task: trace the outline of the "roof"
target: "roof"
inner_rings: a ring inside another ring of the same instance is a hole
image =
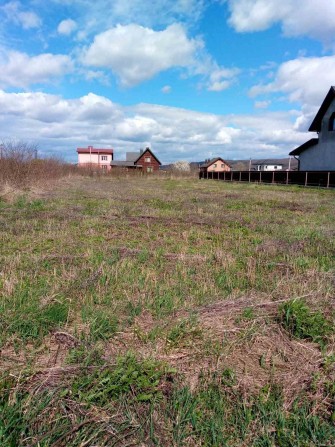
[[[111,164],[111,166],[128,167],[134,167],[135,165],[133,161],[113,161],[109,164]]]
[[[328,92],[315,117],[312,123],[309,128],[309,131],[313,132],[320,132],[321,128],[322,120],[331,103],[335,97],[335,86],[332,86]]]
[[[282,164],[278,159],[266,159],[262,160],[257,160],[252,163],[252,165],[257,166],[270,165],[283,166],[283,162]]]
[[[220,157],[215,157],[217,158],[213,158],[207,162],[204,163],[200,165],[201,168],[205,168],[210,166],[214,163],[220,160],[228,166],[231,167],[225,160]]]
[[[295,149],[288,154],[294,156],[296,155],[299,155],[306,150],[313,146],[317,145],[319,141],[318,138],[314,138],[309,140]]]
[[[126,161],[128,162],[132,162],[136,161],[139,156],[140,153],[141,155],[141,152],[126,152]]]
[[[80,153],[91,153],[108,154],[113,154],[113,149],[95,148],[91,147],[93,148],[77,148],[77,152]]]
[[[136,164],[141,157],[147,152],[149,152],[156,160],[159,164],[160,166],[161,164],[161,163],[158,159],[153,153],[150,149],[151,148],[146,148],[145,150],[141,151],[137,158],[134,162]]]

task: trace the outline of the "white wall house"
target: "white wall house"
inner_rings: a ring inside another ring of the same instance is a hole
[[[256,170],[259,171],[274,171],[281,170],[283,169],[283,165],[279,164],[259,164],[257,165],[256,166]]]
[[[89,146],[86,148],[77,148],[78,158],[78,167],[98,167],[108,172],[111,168],[111,163],[113,160],[113,149],[97,148],[92,147],[94,146]]]

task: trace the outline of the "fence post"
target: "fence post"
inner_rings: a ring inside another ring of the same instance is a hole
[[[250,175],[250,169],[249,172],[249,184],[251,180]]]
[[[287,171],[286,178],[286,185],[288,185],[289,175],[289,171]]]
[[[259,181],[261,184],[262,180],[262,175],[261,177],[262,172],[260,170],[259,173],[260,171],[260,176]]]
[[[330,180],[330,172],[328,172],[327,179],[327,188],[329,188]]]
[[[224,172],[224,182],[226,180],[225,176],[226,174],[225,170]]]
[[[239,173],[239,182],[241,182],[241,170]]]
[[[307,186],[308,178],[308,171],[306,171],[305,176],[305,186]]]
[[[231,171],[231,182],[233,179],[233,171]]]

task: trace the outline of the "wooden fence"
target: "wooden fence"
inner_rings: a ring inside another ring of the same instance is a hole
[[[228,172],[199,172],[199,179],[207,179],[227,181],[249,182],[272,184],[297,185],[308,186],[331,188],[335,188],[335,171],[232,171]]]

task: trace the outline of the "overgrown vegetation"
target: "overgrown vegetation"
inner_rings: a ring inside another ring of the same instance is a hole
[[[190,178],[123,177],[65,177],[50,188],[25,189],[12,200],[0,199],[0,263],[0,445],[6,447],[55,447],[144,445],[148,446],[307,447],[334,446],[334,273],[335,235],[333,221],[335,204],[333,191],[200,181]]]
[[[39,182],[48,182],[76,172],[76,167],[55,158],[40,158],[38,155],[38,149],[36,145],[27,142],[13,141],[0,142],[0,184],[3,188],[7,185],[3,194],[4,196],[9,195],[14,187],[24,188],[28,186],[35,185]]]

